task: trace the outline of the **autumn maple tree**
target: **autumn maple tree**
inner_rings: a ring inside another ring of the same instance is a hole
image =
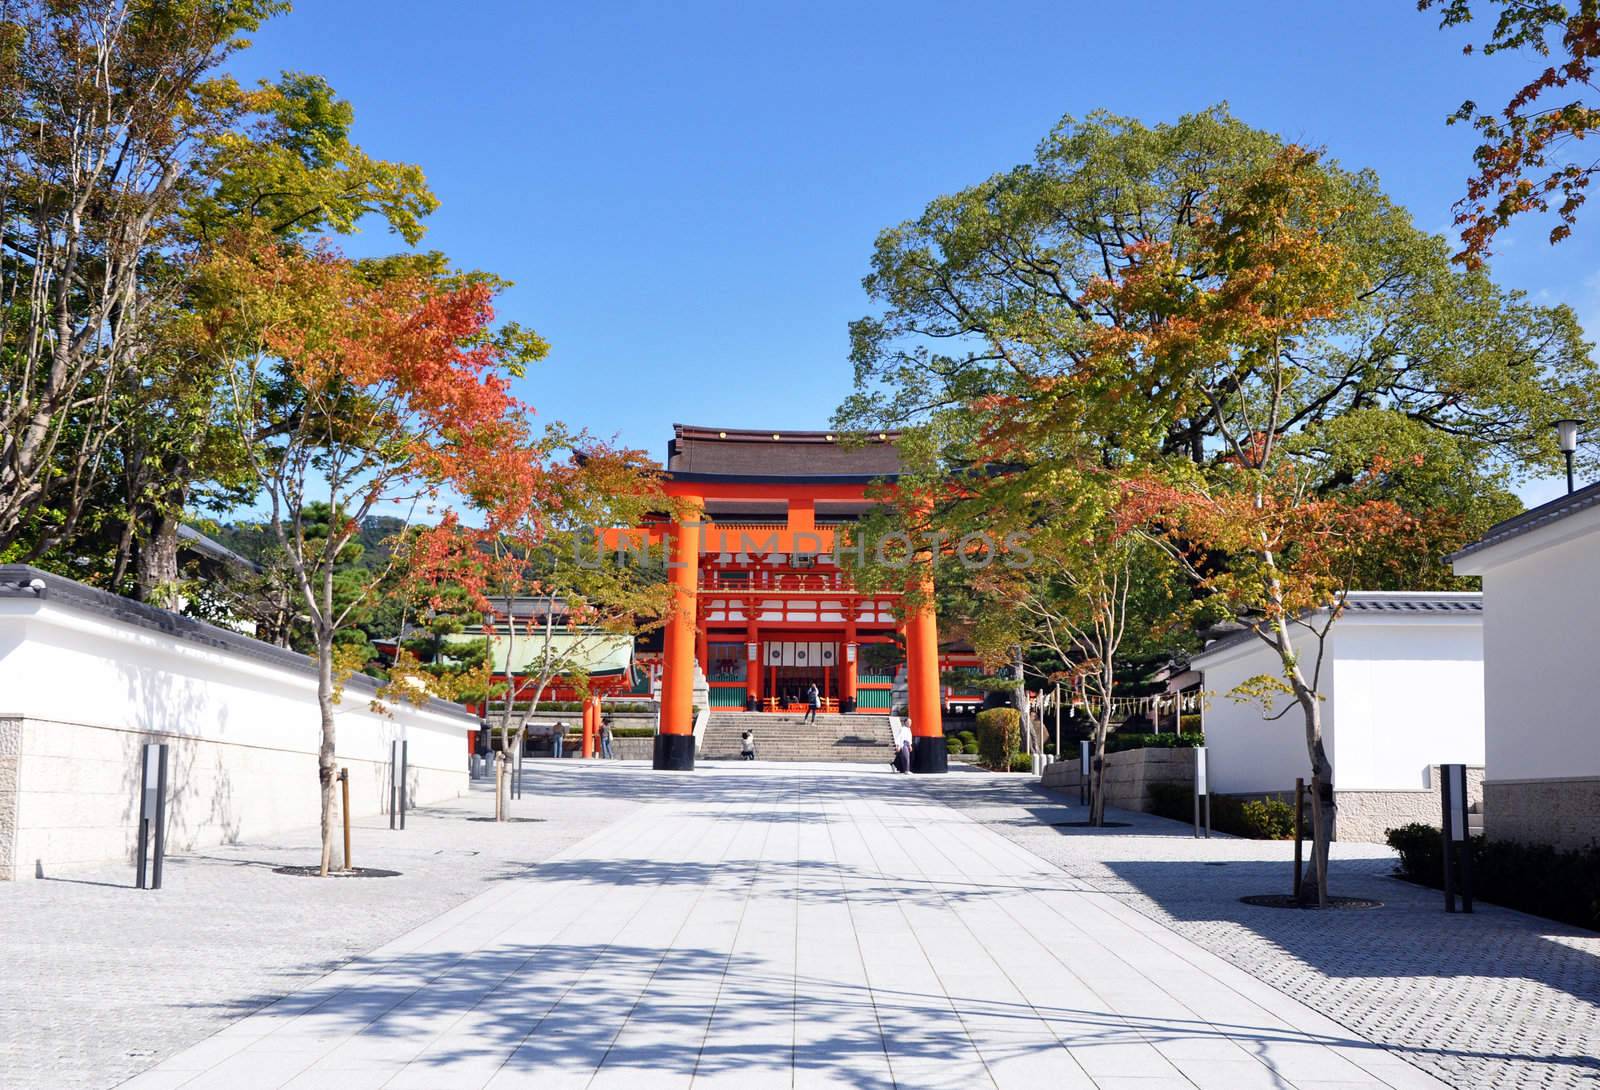
[[[1417,0],[1418,10],[1439,9],[1442,27],[1453,28],[1472,23],[1475,13],[1493,12],[1492,28],[1481,45],[1467,44],[1463,52],[1489,54],[1526,49],[1549,61],[1498,110],[1485,110],[1472,100],[1465,101],[1449,121],[1471,124],[1481,140],[1473,155],[1476,173],[1468,179],[1466,193],[1455,207],[1463,248],[1458,258],[1471,267],[1481,266],[1499,232],[1521,215],[1554,212],[1557,221],[1548,234],[1551,244],[1570,236],[1600,162],[1583,154],[1580,145],[1600,125],[1600,105],[1595,104],[1595,62],[1600,56],[1600,0],[1576,0],[1572,4],[1543,0]]]
[[[331,866],[336,744],[335,711],[345,676],[361,664],[340,661],[336,637],[365,598],[360,594],[335,595],[335,576],[340,554],[369,515],[382,508],[419,512],[445,492],[479,497],[528,491],[532,472],[524,408],[509,392],[509,377],[545,347],[533,334],[493,324],[494,282],[482,277],[441,274],[419,258],[357,263],[327,249],[306,251],[266,241],[243,240],[217,256],[209,272],[229,307],[219,308],[215,350],[232,364],[230,386],[237,426],[251,438],[249,464],[264,497],[269,525],[312,637],[321,728],[317,770],[321,789],[322,874]],[[313,504],[325,505],[326,524],[313,536],[306,519]],[[371,572],[368,591],[388,573]]]
[[[1313,151],[1290,147],[1236,186],[1195,227],[1192,252],[1179,270],[1168,247],[1146,244],[1130,254],[1124,273],[1099,283],[1092,293],[1122,311],[1127,320],[1098,332],[1082,374],[1090,385],[1144,387],[1149,405],[1168,414],[1201,407],[1214,418],[1221,446],[1216,457],[1202,464],[1170,460],[1129,481],[1120,518],[1127,524],[1157,530],[1188,565],[1202,594],[1215,595],[1275,654],[1279,671],[1250,680],[1234,696],[1261,698],[1272,718],[1299,710],[1313,789],[1313,881],[1304,887],[1328,904],[1328,850],[1334,818],[1333,769],[1323,738],[1321,666],[1328,636],[1355,581],[1377,561],[1422,545],[1424,521],[1382,494],[1389,463],[1378,449],[1359,478],[1332,489],[1313,437],[1291,425],[1315,372],[1303,357],[1314,325],[1352,307],[1369,283],[1339,227],[1345,209],[1329,192]],[[1288,707],[1272,714],[1274,693],[1289,695]]]

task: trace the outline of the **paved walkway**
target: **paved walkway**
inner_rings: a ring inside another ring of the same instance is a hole
[[[43,880],[0,882],[0,1087],[4,1090],[106,1090],[282,996],[314,983],[326,973],[487,890],[532,873],[530,868],[637,809],[645,799],[619,786],[634,779],[619,770],[540,761],[539,788],[512,804],[515,823],[492,824],[492,797],[485,787],[448,804],[411,811],[405,832],[389,831],[386,817],[358,821],[352,846],[358,864],[401,871],[399,878],[324,881],[275,875],[273,867],[316,862],[317,830],[290,831],[265,843],[246,843],[168,857],[162,891],[134,891],[132,864],[123,863],[73,871]]]
[[[1117,1090],[1390,1087],[1400,1090],[1444,1085],[1123,902],[1124,898],[1066,873],[908,779],[879,771],[705,765],[691,777],[607,770],[594,782],[644,804],[590,838],[502,882],[158,1065],[127,1085],[134,1088],[405,1088],[614,1087],[1039,1087]]]

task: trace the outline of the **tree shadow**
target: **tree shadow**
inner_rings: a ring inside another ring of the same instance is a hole
[[[1265,843],[1218,836],[1185,858],[1189,824],[1119,811],[1133,823],[1128,829],[1100,830],[1055,826],[1060,836],[1099,836],[1094,853],[1069,871],[1106,894],[1136,896],[1127,902],[1284,990],[1300,966],[1323,977],[1341,995],[1360,985],[1368,996],[1363,1010],[1381,1037],[1419,1036],[1395,1027],[1381,994],[1386,986],[1415,988],[1415,981],[1428,981],[1435,1001],[1405,1021],[1439,1023],[1429,1038],[1528,1043],[1532,1048],[1428,1048],[1410,1044],[1388,1046],[1421,1056],[1540,1065],[1542,1078],[1600,1080],[1600,1062],[1592,1045],[1600,1040],[1600,943],[1594,933],[1479,902],[1475,914],[1445,914],[1441,893],[1389,877],[1393,864],[1380,847],[1369,858],[1332,858],[1329,883],[1335,893],[1383,902],[1381,909],[1339,911],[1281,909],[1240,903],[1244,895],[1290,892],[1293,880],[1292,845],[1283,842],[1270,849],[1281,858],[1259,858]],[[1051,792],[1037,785],[963,784],[930,792],[986,824],[1009,828],[1053,823],[1067,807],[1047,802]],[[1151,859],[1150,837],[1176,840],[1166,859]],[[1526,994],[1529,982],[1563,994],[1541,1005]],[[1478,1070],[1475,1085],[1491,1085],[1496,1077]]]
[[[1448,1061],[1529,1060],[1594,1067],[1593,1059],[1466,1049],[1379,1046],[1352,1033],[1323,1034],[1237,1021],[1131,1014],[972,995],[867,986],[779,965],[759,957],[700,946],[573,945],[509,942],[469,953],[421,952],[362,958],[288,998],[248,997],[214,1008],[230,1016],[256,1014],[252,1032],[238,1035],[240,1049],[291,1050],[311,1036],[332,1043],[313,1070],[365,1062],[405,1063],[437,1074],[442,1086],[459,1069],[522,1072],[582,1071],[606,1068],[699,1077],[736,1072],[755,1082],[759,1074],[800,1068],[863,1088],[894,1087],[893,1065],[939,1064],[971,1050],[973,1040],[963,1022],[983,1024],[979,1050],[988,1065],[1047,1049],[1068,1048],[1078,1053],[1109,1046],[1228,1042],[1259,1055],[1275,1044],[1330,1047]]]

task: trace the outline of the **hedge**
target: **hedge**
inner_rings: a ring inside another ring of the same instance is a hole
[[[1204,745],[1204,735],[1197,733],[1178,734],[1174,733],[1126,733],[1114,732],[1107,735],[1105,750],[1109,753],[1148,748],[1171,749],[1200,747]]]
[[[626,727],[616,726],[612,728],[613,738],[626,738],[653,737],[656,733],[653,727]]]
[[[975,721],[979,754],[982,761],[990,769],[1003,771],[1009,769],[1020,747],[1020,717],[1016,708],[998,707],[979,712]]]
[[[1479,836],[1472,838],[1472,873],[1474,898],[1595,931],[1600,931],[1600,845],[1565,852],[1548,845],[1529,845]],[[1412,824],[1388,831],[1386,840],[1400,855],[1400,875],[1421,884],[1442,889],[1442,834],[1439,828],[1421,824]]]
[[[1241,799],[1229,796],[1211,795],[1211,827],[1218,831],[1252,839],[1287,839],[1293,837],[1293,806],[1276,799]],[[1194,791],[1187,785],[1158,783],[1150,785],[1151,813],[1192,824],[1194,816]]]

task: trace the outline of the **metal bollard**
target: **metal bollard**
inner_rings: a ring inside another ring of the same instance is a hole
[[[1202,837],[1202,799],[1204,812],[1204,837],[1209,839],[1211,832],[1211,809],[1207,778],[1206,746],[1194,747],[1195,759],[1194,809],[1194,838]]]
[[[142,766],[136,873],[136,888],[161,889],[162,875],[165,844],[165,818],[169,746],[165,743],[145,743],[142,748]],[[153,857],[147,869],[147,857],[153,839]]]
[[[1446,913],[1457,912],[1457,897],[1459,892],[1462,913],[1473,913],[1471,842],[1468,821],[1468,803],[1465,764],[1441,764],[1441,795],[1443,814],[1443,878]]]

